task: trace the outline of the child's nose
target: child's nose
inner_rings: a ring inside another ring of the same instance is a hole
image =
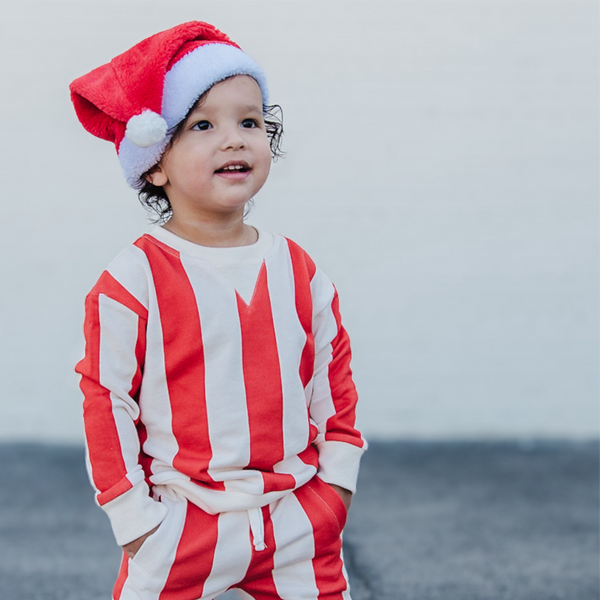
[[[246,141],[243,132],[239,126],[229,127],[225,128],[222,144],[223,149],[232,149],[236,150],[246,148]]]

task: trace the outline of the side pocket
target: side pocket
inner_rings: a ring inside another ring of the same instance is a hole
[[[171,521],[171,512],[169,511],[164,519],[159,525],[157,530],[146,539],[135,555],[129,562],[146,571],[152,567],[160,553],[160,551],[164,545],[168,537],[170,521]]]
[[[316,476],[307,484],[311,486],[311,490],[316,494],[336,520],[338,527],[338,533],[341,533],[346,523],[348,513],[345,504],[339,495],[333,487]]]

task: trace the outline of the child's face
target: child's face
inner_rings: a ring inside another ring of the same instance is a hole
[[[179,135],[163,156],[157,167],[148,177],[152,184],[163,186],[173,209],[173,216],[180,218],[192,218],[196,216],[204,219],[225,214],[239,213],[242,217],[245,205],[260,189],[268,177],[271,161],[271,152],[263,118],[262,97],[259,86],[253,78],[241,74],[221,82],[212,87],[202,103],[189,114]]]

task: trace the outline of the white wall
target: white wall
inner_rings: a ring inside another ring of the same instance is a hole
[[[113,256],[146,228],[145,214],[122,179],[113,147],[83,132],[69,104],[68,83],[148,35],[188,19],[210,20],[241,44],[267,70],[273,99],[284,106],[286,158],[276,164],[249,221],[286,235],[302,244],[335,281],[340,291],[345,322],[354,342],[356,380],[362,395],[361,424],[369,437],[453,437],[594,436],[598,431],[598,8],[595,2],[468,1],[460,0],[411,2],[275,0],[41,1],[0,2],[0,114],[3,232],[1,240],[0,439],[80,440],[80,398],[73,366],[82,353],[81,326],[84,296]]]

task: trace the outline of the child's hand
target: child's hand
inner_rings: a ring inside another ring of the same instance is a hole
[[[352,498],[352,492],[346,489],[334,484],[329,484],[338,494],[341,498],[345,506],[347,511],[349,510],[351,504]]]
[[[131,560],[135,556],[146,539],[151,535],[157,530],[159,526],[157,526],[149,532],[141,536],[135,540],[129,543],[122,546],[127,555]]]

